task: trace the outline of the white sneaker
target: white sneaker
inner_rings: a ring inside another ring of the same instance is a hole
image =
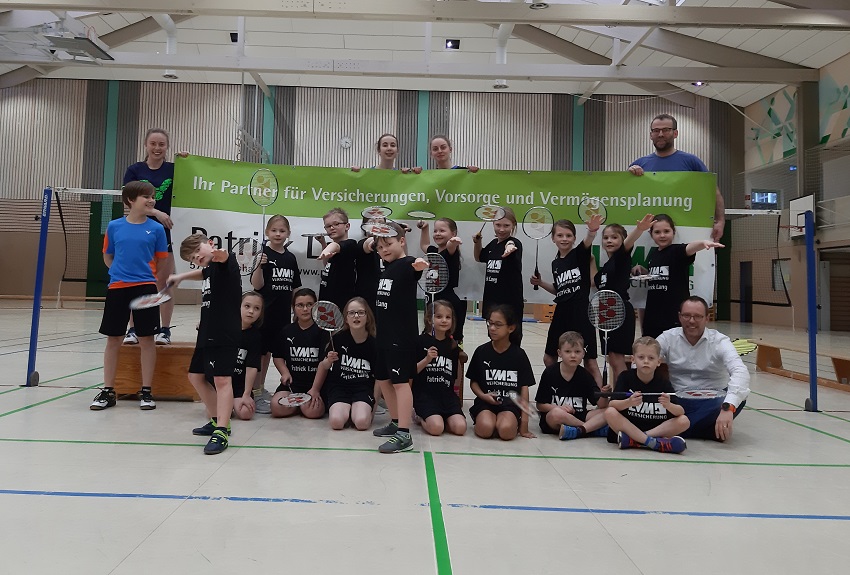
[[[139,341],[134,328],[129,328],[123,340],[123,344],[128,345],[138,344]]]
[[[170,334],[170,328],[161,328],[160,332],[155,336],[154,340],[156,345],[167,345],[171,344]]]

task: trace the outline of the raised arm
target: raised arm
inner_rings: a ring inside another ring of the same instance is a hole
[[[587,233],[583,243],[586,248],[590,248],[592,246],[597,233],[601,225],[602,221],[601,215],[595,214],[587,223]]]
[[[426,221],[420,220],[417,224],[420,230],[420,248],[423,253],[427,253],[428,249],[430,245],[429,225]]]
[[[654,222],[655,222],[653,214],[646,214],[641,220],[637,222],[635,229],[628,234],[624,241],[624,247],[627,252],[631,252],[635,244],[642,234],[649,230]]]
[[[711,240],[700,240],[687,244],[686,250],[686,254],[689,256],[693,255],[697,252],[702,250],[706,250],[714,248],[721,248],[726,247],[722,244],[718,243]]]

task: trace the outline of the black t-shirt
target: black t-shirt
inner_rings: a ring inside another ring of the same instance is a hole
[[[439,250],[437,246],[429,245],[426,253],[437,253],[443,257],[446,262],[449,274],[449,278],[446,288],[435,295],[435,300],[443,299],[441,295],[450,292],[459,285],[459,281],[461,264],[460,250],[458,246],[454,254],[451,254],[448,249]]]
[[[485,283],[483,294],[483,299],[486,308],[496,304],[522,305],[523,299],[522,256],[522,244],[518,239],[511,237],[501,243],[494,239],[481,249],[479,261],[486,264]],[[516,250],[506,258],[502,258],[508,241],[512,241],[516,246]]]
[[[238,346],[241,340],[241,315],[240,306],[242,290],[239,269],[235,255],[231,253],[225,262],[212,262],[203,269],[201,316],[196,347]]]
[[[126,169],[122,184],[126,184],[131,181],[141,181],[150,183],[155,189],[155,209],[170,215],[171,209],[173,188],[174,170],[174,164],[170,162],[164,162],[158,169],[154,170],[149,167],[146,162],[142,161],[133,164]]]
[[[374,309],[378,283],[384,266],[383,262],[376,251],[368,253],[363,250],[363,245],[369,238],[364,238],[357,243],[359,249],[356,254],[356,276],[355,292],[357,296],[362,297],[367,301],[368,305]]]
[[[629,293],[631,269],[631,253],[626,251],[623,245],[617,251],[613,253],[597,273],[594,279],[594,283],[599,290],[610,290],[614,291],[620,295],[624,302],[629,301]]]
[[[561,364],[556,363],[546,368],[541,375],[540,381],[535,398],[535,403],[552,404],[562,406],[571,406],[579,419],[584,420],[588,411],[588,404],[596,405],[597,401],[595,393],[599,389],[592,376],[581,366],[577,366],[573,377],[569,380],[565,380],[560,370]]]
[[[417,362],[425,358],[430,347],[436,347],[438,351],[438,356],[425,366],[425,368],[414,377],[413,391],[414,397],[458,397],[454,392],[454,383],[457,377],[458,369],[458,360],[460,348],[454,345],[454,341],[448,338],[442,340],[438,340],[429,334],[421,334],[417,340],[416,355]]]
[[[516,345],[511,345],[506,351],[499,353],[494,349],[491,342],[487,342],[478,347],[475,351],[467,369],[466,376],[469,380],[477,383],[483,393],[489,393],[497,397],[505,397],[513,393],[519,393],[520,387],[534,386],[535,382],[531,364],[524,350]]]
[[[673,244],[662,250],[656,249],[650,253],[647,260],[648,273],[661,278],[649,280],[646,307],[645,321],[657,326],[663,327],[662,331],[678,325],[678,313],[681,302],[688,298],[690,294],[689,266],[695,262],[695,255],[688,256],[686,252],[686,244]]]
[[[644,396],[642,405],[630,407],[620,412],[632,423],[642,431],[646,431],[673,417],[658,401],[661,396]],[[631,369],[621,373],[617,380],[614,391],[619,392],[639,391],[643,393],[667,393],[672,394],[674,390],[670,381],[659,377],[657,371],[653,380],[646,384],[639,379],[636,370]],[[678,404],[678,396],[671,395],[671,403]]]
[[[241,339],[237,354],[237,359],[232,378],[232,384],[234,392],[234,397],[241,397],[245,389],[246,372],[248,368],[254,368],[258,370],[261,368],[261,349],[262,337],[258,329],[252,327],[241,331]]]
[[[321,273],[319,299],[333,301],[341,310],[351,298],[355,296],[356,271],[355,267],[358,245],[354,239],[348,239],[339,243],[341,250],[329,259]]]
[[[298,387],[307,386],[312,386],[319,363],[325,357],[330,335],[314,323],[306,329],[302,329],[298,323],[294,322],[283,328],[276,342],[277,346],[273,351],[274,358],[283,358],[292,377],[293,384]]]
[[[404,347],[413,347],[418,330],[417,293],[417,282],[423,273],[411,267],[416,258],[410,256],[404,256],[386,264],[378,284],[375,312],[379,346],[386,347],[398,344]]]
[[[590,268],[591,250],[585,246],[583,242],[579,242],[571,251],[562,258],[557,256],[552,262],[553,281],[556,291],[554,302],[561,303],[571,300],[581,301],[589,299],[590,281]]]
[[[264,286],[259,291],[263,298],[265,307],[264,312],[265,320],[269,322],[278,322],[289,323],[291,315],[291,306],[292,292],[302,285],[298,263],[295,255],[288,251],[278,252],[267,245],[263,248],[268,260],[262,268]]]
[[[341,386],[348,389],[368,391],[371,393],[374,389],[375,378],[373,368],[376,356],[375,339],[369,335],[363,343],[356,343],[348,329],[334,335],[334,347],[340,358],[332,364],[328,376],[328,384],[332,386]]]

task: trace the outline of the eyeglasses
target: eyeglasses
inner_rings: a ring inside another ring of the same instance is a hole
[[[314,303],[310,302],[312,303],[297,303],[293,306],[298,309],[310,309],[314,307]]]
[[[493,322],[489,320],[486,321],[488,327],[494,327],[498,329],[500,329],[505,327],[509,324],[507,324],[503,322]]]
[[[331,223],[324,225],[324,230],[328,230],[341,226],[345,225],[344,224],[343,222],[333,222],[335,223]]]
[[[664,134],[666,135],[671,133],[674,129],[670,127],[665,127],[663,128],[652,128],[650,131],[652,135]]]
[[[699,321],[705,318],[705,315],[699,314],[686,314],[680,313],[679,315],[682,319],[687,320],[694,320]]]
[[[365,317],[366,315],[366,311],[364,310],[351,310],[347,311],[347,316],[350,317]]]

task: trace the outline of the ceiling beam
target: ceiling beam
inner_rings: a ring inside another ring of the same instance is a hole
[[[160,26],[151,16],[143,20],[116,30],[99,37],[98,39],[110,48],[116,48],[154,33],[160,30]],[[0,89],[12,87],[48,74],[65,66],[64,62],[60,63],[52,62],[46,65],[37,63],[33,66],[26,65],[22,67],[0,75]],[[171,17],[175,23],[188,20],[193,16],[176,15]]]
[[[588,50],[557,36],[531,25],[516,25],[513,30],[513,36],[555,54],[577,63],[589,65],[611,65],[612,60],[595,52]],[[695,95],[672,84],[660,81],[651,83],[631,83],[636,87],[683,106],[693,108],[697,104]],[[585,95],[589,98],[592,93]],[[596,89],[601,82],[597,82]]]
[[[343,60],[288,58],[266,58],[220,55],[162,54],[119,52],[113,52],[114,61],[101,61],[97,64],[105,68],[179,69],[215,71],[240,71],[249,70],[261,73],[308,74],[358,76],[469,78],[500,78],[526,80],[560,80],[630,82],[657,81],[691,82],[696,79],[712,82],[735,82],[781,84],[793,84],[819,80],[819,71],[812,69],[797,69],[693,67],[661,67],[564,64],[532,64],[430,63],[376,60]],[[0,63],[47,65],[56,64],[57,60],[27,56],[0,56]],[[61,61],[65,65],[85,66],[90,67],[91,63],[75,61]]]
[[[785,68],[803,67],[789,62],[712,42],[664,29],[655,29],[642,43],[643,47],[715,66],[735,66]],[[626,41],[633,42],[641,37],[642,29],[620,27],[610,28],[602,26],[575,26],[575,28],[610,38],[619,38]]]
[[[345,20],[494,23],[584,25],[746,28],[774,28],[820,30],[850,30],[850,11],[845,4],[835,10],[798,10],[794,8],[763,9],[755,8],[628,5],[624,6],[572,4],[553,4],[544,10],[531,10],[529,4],[497,2],[436,2],[429,0],[292,0],[284,3],[279,0],[205,0],[201,2],[194,0],[84,0],[22,1],[4,2],[6,8],[57,10],[81,10],[199,15],[293,18],[311,18]]]

